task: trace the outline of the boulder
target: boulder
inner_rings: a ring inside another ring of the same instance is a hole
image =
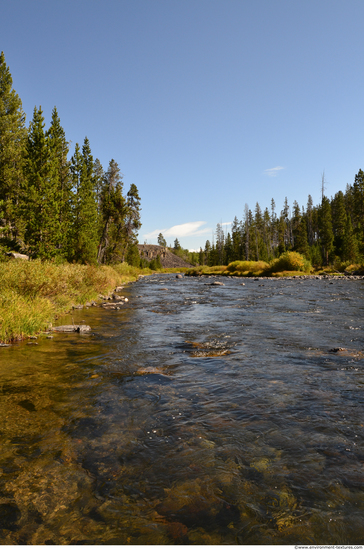
[[[9,253],[5,253],[10,257],[15,259],[28,260],[29,260],[29,256],[27,255],[14,252],[7,252]]]

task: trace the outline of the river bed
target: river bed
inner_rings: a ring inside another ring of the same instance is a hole
[[[278,280],[179,278],[174,275],[153,275],[126,287],[123,293],[130,300],[114,312],[92,307],[59,320],[59,324],[84,322],[92,327],[91,333],[60,334],[0,349],[0,543],[5,544],[361,544],[364,539],[364,284],[362,280]],[[209,285],[219,279],[225,286]]]

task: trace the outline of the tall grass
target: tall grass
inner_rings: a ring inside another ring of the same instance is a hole
[[[234,261],[229,264],[226,269],[227,269],[229,275],[240,276],[256,276],[261,274],[269,269],[269,264],[263,261]]]
[[[81,304],[96,299],[98,295],[108,293],[116,286],[136,279],[139,274],[148,274],[151,270],[142,270],[123,264],[115,266],[87,266],[75,264],[65,264],[57,265],[51,262],[13,260],[8,262],[0,263],[0,342],[7,342],[18,340],[36,333],[47,328],[56,316],[66,312],[74,305]]]
[[[226,266],[196,266],[198,267],[191,268],[187,268],[185,272],[187,276],[212,275],[214,274],[219,275],[223,274],[226,270]]]

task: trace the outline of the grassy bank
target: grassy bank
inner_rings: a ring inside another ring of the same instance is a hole
[[[122,264],[114,266],[87,266],[75,264],[67,264],[57,265],[50,262],[14,260],[0,264],[0,342],[6,343],[22,339],[47,329],[57,316],[67,312],[73,305],[84,304],[89,301],[97,299],[100,294],[107,294],[117,286],[126,283],[136,280],[140,274],[146,275],[152,272],[148,269],[141,269]]]
[[[226,266],[197,266],[186,271],[186,276],[215,275],[249,277],[283,277],[307,274],[316,274],[351,273],[364,274],[364,265],[354,265],[347,262],[339,265],[322,268],[314,269],[308,260],[303,256],[296,252],[285,252],[284,254],[268,263],[263,261],[235,261]]]

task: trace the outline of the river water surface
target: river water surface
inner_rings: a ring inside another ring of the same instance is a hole
[[[222,279],[224,286],[209,286],[214,279],[176,279],[175,275],[154,275],[129,286],[122,292],[130,299],[118,312],[95,308],[75,313],[74,323],[84,321],[92,327],[92,334],[56,334],[52,340],[40,335],[35,346],[25,342],[0,350],[0,544],[355,544],[364,542],[364,281],[262,280]],[[69,316],[58,323],[72,322]]]

